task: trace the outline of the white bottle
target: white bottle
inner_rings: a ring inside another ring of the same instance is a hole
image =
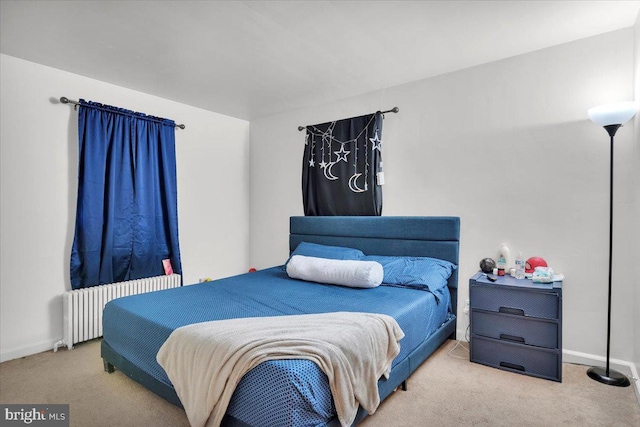
[[[498,252],[496,260],[496,264],[498,269],[498,275],[502,276],[508,273],[510,269],[512,264],[511,259],[511,254],[508,248],[504,242],[500,248]]]
[[[525,262],[524,256],[522,252],[518,252],[515,263],[515,278],[518,279],[524,279],[525,275]]]

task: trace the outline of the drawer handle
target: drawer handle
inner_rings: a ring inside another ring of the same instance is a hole
[[[525,339],[522,337],[505,334],[500,334],[500,339],[503,340],[512,341],[514,342],[525,343]]]
[[[526,371],[524,366],[510,363],[508,362],[500,362],[500,366],[521,371]]]
[[[500,313],[511,314],[515,315],[524,316],[524,310],[520,309],[513,308],[507,307],[500,307],[499,310]]]

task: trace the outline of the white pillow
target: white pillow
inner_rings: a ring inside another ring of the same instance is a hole
[[[373,261],[345,260],[339,260],[311,257],[299,255],[293,255],[287,265],[286,271],[289,277],[296,279],[321,283],[338,285],[357,288],[371,288],[379,286],[382,282],[384,274],[383,268],[380,263]]]

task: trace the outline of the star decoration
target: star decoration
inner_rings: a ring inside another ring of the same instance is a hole
[[[315,166],[315,162],[313,158],[312,157],[309,161],[309,167],[313,167]]]
[[[372,144],[372,151],[376,149],[380,152],[381,152],[381,146],[382,142],[379,138],[378,136],[378,132],[376,131],[374,138],[369,138]]]
[[[322,169],[326,168],[327,164],[324,160],[323,161],[319,163],[319,167]]]
[[[342,160],[344,160],[346,163],[347,161],[347,155],[351,152],[349,151],[345,151],[344,148],[344,144],[343,144],[340,149],[339,151],[334,151],[334,155],[335,153],[337,157],[336,163]]]

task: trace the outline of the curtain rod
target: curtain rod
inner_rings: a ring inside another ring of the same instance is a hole
[[[61,103],[66,104],[73,104],[76,106],[73,108],[77,108],[78,104],[79,105],[81,104],[77,101],[71,100],[66,97],[62,97],[59,99]],[[175,124],[175,127],[177,127],[181,129],[185,129],[186,126],[183,124]]]
[[[399,112],[399,108],[397,107],[392,108],[392,109],[384,111],[377,111],[380,112],[381,114],[390,113],[397,113]],[[305,130],[306,128],[306,126],[298,126],[298,130],[301,131]]]

